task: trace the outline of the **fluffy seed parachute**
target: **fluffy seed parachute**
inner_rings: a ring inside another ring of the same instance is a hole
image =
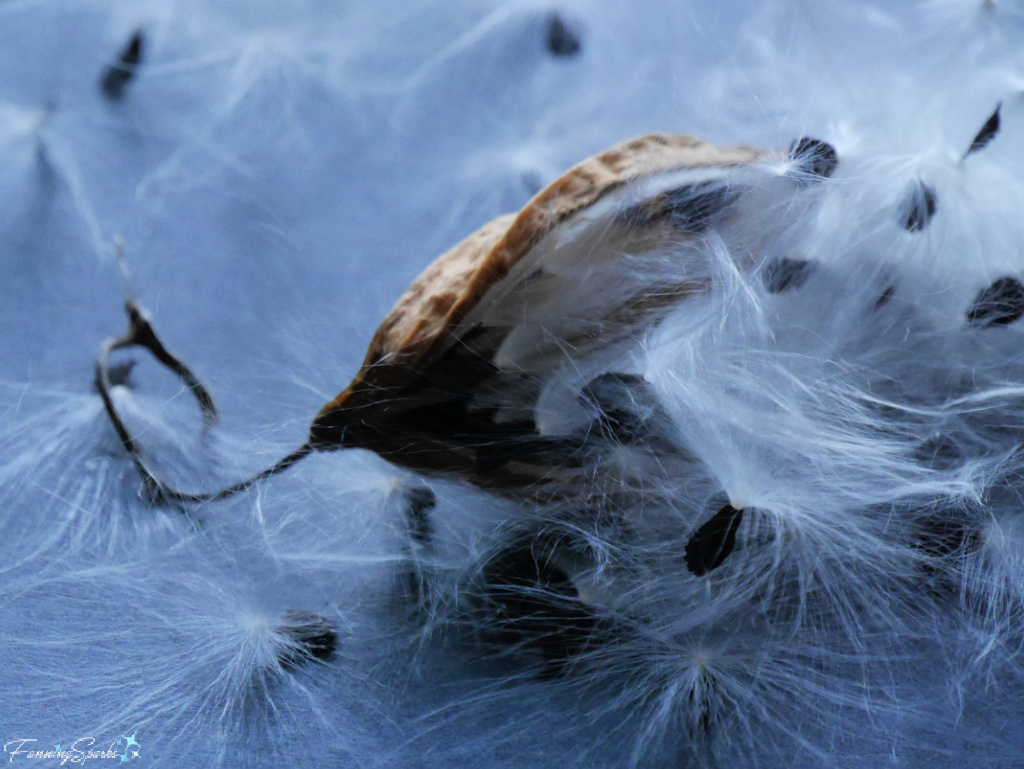
[[[5,753],[37,745],[62,758],[84,737],[128,760],[175,767],[316,765],[421,767],[1016,767],[1021,754],[1024,537],[1021,513],[1024,291],[1020,9],[1005,1],[699,3],[587,4],[451,0],[420,9],[387,0],[326,13],[321,4],[169,4],[46,0],[4,4],[0,152],[10,172],[1,186],[5,379],[0,388],[0,540],[0,723]],[[90,355],[117,321],[115,241],[133,267],[128,332],[104,345],[90,383]],[[248,481],[226,484],[302,440],[300,448]],[[391,309],[386,308],[431,257],[442,252]],[[181,381],[166,382],[142,348]]]
[[[490,646],[534,657],[542,679],[600,680],[608,669],[643,680],[649,660],[641,650],[656,637],[679,667],[676,676],[651,686],[664,693],[641,744],[666,740],[680,722],[697,762],[726,761],[743,741],[732,737],[741,726],[748,740],[768,728],[770,719],[756,720],[749,689],[767,685],[761,673],[739,672],[730,628],[747,623],[791,689],[814,685],[830,692],[839,718],[851,708],[878,713],[890,696],[852,682],[892,675],[893,646],[903,647],[899,659],[928,638],[924,630],[937,617],[1005,628],[1012,622],[992,615],[1015,601],[990,561],[992,515],[989,498],[1011,481],[1021,429],[993,416],[1022,407],[1015,361],[1003,352],[1022,314],[1020,283],[1012,274],[962,273],[953,281],[931,267],[947,258],[939,188],[916,183],[905,200],[869,207],[856,161],[848,162],[831,145],[810,137],[795,141],[787,152],[763,152],[744,146],[720,149],[686,136],[650,134],[585,160],[541,192],[516,216],[499,217],[435,261],[405,292],[375,335],[356,380],[315,418],[308,443],[256,479],[266,477],[318,449],[369,448],[397,465],[462,481],[536,507],[534,523],[488,534],[495,550],[453,584],[438,553],[435,498],[410,495],[408,553],[416,553],[417,571],[407,596],[440,625],[465,626]],[[109,396],[106,351],[96,378],[109,412],[144,478],[162,495],[186,503],[227,496],[250,486],[253,480],[207,494],[184,494],[156,479],[126,432]],[[165,350],[140,310],[129,305],[133,330],[107,348],[141,344],[190,382],[195,376]],[[998,109],[963,157],[983,151],[998,131]],[[853,224],[836,217],[857,199],[862,214]],[[623,696],[642,711],[649,693],[629,688]],[[201,384],[196,394],[207,415],[216,414]],[[327,631],[306,632],[318,654]]]

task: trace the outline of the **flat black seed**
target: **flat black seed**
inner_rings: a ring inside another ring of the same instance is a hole
[[[690,735],[693,740],[704,743],[711,737],[712,718],[710,701],[712,693],[707,690],[715,688],[716,681],[703,670],[698,673],[699,685],[702,690],[699,695],[697,686],[689,692],[688,698],[690,702],[691,712]]]
[[[839,162],[838,155],[834,147],[828,143],[821,140],[807,137],[802,137],[791,144],[789,151],[789,158],[798,161],[799,169],[803,174],[816,176],[822,178],[828,178],[833,174]]]
[[[546,42],[548,51],[553,55],[559,57],[569,57],[577,55],[581,50],[581,42],[558,13],[553,13],[549,18],[547,27]]]
[[[981,546],[981,538],[976,528],[964,521],[943,519],[932,519],[922,523],[917,541],[912,544],[924,553],[935,558],[948,558],[960,553],[969,554],[977,551]]]
[[[879,310],[889,303],[893,297],[895,292],[895,286],[890,285],[882,292],[876,301],[873,308],[875,310]]]
[[[550,469],[557,467],[566,468],[575,468],[582,467],[587,459],[580,440],[540,437],[535,432],[531,435],[515,434],[508,433],[502,434],[495,433],[489,440],[482,437],[475,439],[472,445],[476,455],[476,471],[483,476],[495,474],[511,462],[531,464]]]
[[[742,521],[744,510],[725,505],[694,534],[685,546],[685,560],[690,571],[697,576],[702,576],[719,567],[734,549],[738,529]]]
[[[101,88],[103,92],[110,100],[117,101],[123,97],[125,89],[134,77],[141,62],[144,48],[144,37],[142,31],[138,29],[118,57],[118,61],[107,68],[101,80]]]
[[[782,257],[771,260],[766,266],[764,275],[765,285],[769,293],[778,294],[788,290],[795,290],[800,288],[806,283],[813,271],[814,265],[807,260]]]
[[[937,202],[934,190],[923,182],[917,181],[908,193],[902,205],[900,217],[902,226],[909,232],[918,232],[926,228],[936,212]]]
[[[412,540],[420,544],[427,544],[433,539],[434,527],[429,513],[436,505],[436,496],[430,488],[423,486],[419,486],[409,489],[406,493],[407,504],[405,514],[410,536]]]
[[[662,193],[668,204],[668,214],[675,228],[695,232],[702,232],[709,227],[713,219],[738,199],[739,193],[723,183],[710,182],[678,188]]]
[[[709,181],[688,185],[666,191],[629,207],[618,214],[617,220],[625,225],[640,227],[667,219],[675,229],[698,233],[706,230],[717,216],[723,212],[739,198],[740,192],[731,189],[727,183],[716,181]]]
[[[406,599],[414,608],[423,609],[430,602],[431,583],[429,574],[424,571],[418,555],[422,549],[428,548],[434,539],[435,527],[431,512],[436,505],[436,496],[432,490],[425,486],[417,486],[406,489],[404,496],[406,501],[405,514],[406,527],[411,546],[406,549],[406,554],[411,556],[408,563],[409,568],[398,577]]]
[[[657,399],[648,382],[638,375],[609,372],[590,381],[581,392],[579,400],[595,412],[598,426],[603,436],[621,443],[628,443],[644,438],[649,432],[648,423],[656,411]]]
[[[1000,116],[1001,102],[982,127],[974,139],[963,157],[979,151],[989,144],[999,131],[1001,123]]]
[[[961,558],[977,553],[983,546],[981,534],[976,525],[964,518],[954,514],[950,517],[938,517],[922,521],[910,542],[911,546],[925,557],[917,564],[920,572],[928,578],[927,590],[930,594],[945,598],[959,590],[959,581],[954,575],[959,572],[958,563]]]
[[[488,612],[487,629],[490,640],[500,645],[530,647],[541,653],[546,665],[545,678],[564,673],[568,665],[595,642],[600,618],[579,599],[579,593],[570,576],[555,561],[554,546],[528,539],[517,542],[491,559],[483,571],[485,606]]]
[[[279,652],[279,662],[285,667],[292,667],[311,659],[328,660],[337,652],[339,642],[337,629],[334,623],[318,615],[300,610],[291,610],[285,615],[284,622],[277,630],[296,644]]]
[[[1024,287],[1018,279],[1008,276],[997,280],[977,295],[971,307],[966,314],[967,323],[977,327],[1012,324],[1024,314]]]

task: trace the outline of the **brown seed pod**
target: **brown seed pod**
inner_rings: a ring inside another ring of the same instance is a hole
[[[580,445],[566,430],[546,423],[541,404],[551,381],[570,365],[577,372],[584,361],[648,326],[685,297],[709,290],[708,269],[663,270],[665,244],[699,239],[706,230],[734,217],[751,167],[762,166],[755,178],[764,179],[764,154],[748,146],[718,148],[689,136],[653,134],[623,143],[579,164],[538,194],[519,214],[496,218],[433,262],[403,294],[374,335],[362,368],[347,389],[323,408],[311,426],[310,444],[319,449],[354,447],[368,448],[399,464],[419,470],[454,473],[482,486],[510,489],[534,483],[539,475],[556,484],[562,469],[578,464]],[[651,270],[642,270],[646,256]]]
[[[795,207],[814,204],[807,190],[831,174],[840,160],[831,145],[811,139],[817,156],[829,158],[828,174],[807,169],[802,154],[766,153],[745,145],[719,148],[687,135],[652,134],[625,142],[578,164],[534,197],[521,212],[494,219],[433,262],[400,298],[373,336],[364,363],[350,385],[315,416],[306,444],[252,478],[213,492],[190,493],[177,490],[149,470],[111,402],[107,353],[113,348],[144,343],[134,337],[109,341],[97,362],[97,378],[111,417],[154,499],[190,504],[230,496],[296,463],[313,451],[362,447],[413,470],[454,476],[510,496],[542,499],[627,494],[643,484],[642,472],[684,472],[691,458],[658,434],[661,413],[635,358],[637,338],[675,309],[712,291],[724,255],[737,270],[752,273],[772,250],[774,233],[792,218]]]

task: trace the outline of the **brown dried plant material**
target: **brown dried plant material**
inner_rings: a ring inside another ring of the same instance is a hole
[[[623,353],[647,329],[685,301],[713,290],[709,242],[723,242],[740,269],[752,270],[774,224],[814,178],[795,159],[741,145],[721,149],[689,136],[652,134],[625,142],[580,163],[539,193],[518,213],[496,218],[434,261],[400,298],[373,336],[364,363],[350,385],[319,412],[302,447],[252,478],[213,492],[190,493],[177,490],[147,469],[140,452],[109,401],[108,412],[154,499],[182,505],[227,497],[295,464],[312,451],[362,447],[413,470],[449,475],[516,497],[548,498],[629,492],[636,479],[622,475],[623,468],[655,465],[667,472],[683,472],[691,458],[678,450],[668,457],[658,447],[657,424],[663,421],[643,379]],[[144,344],[133,336],[107,343],[96,364],[101,393],[111,389],[107,354],[116,347]]]
[[[530,461],[550,466],[567,448],[538,434],[536,426],[474,405],[483,392],[513,403],[520,398],[523,415],[536,403],[538,381],[560,362],[600,349],[645,324],[682,297],[708,290],[707,280],[651,282],[592,308],[584,295],[578,308],[572,294],[593,272],[624,255],[654,251],[667,241],[693,239],[727,213],[737,195],[715,170],[743,167],[763,161],[760,151],[744,145],[720,149],[690,136],[653,134],[623,143],[584,161],[540,192],[520,213],[494,219],[433,262],[402,295],[374,335],[362,367],[348,388],[323,408],[312,425],[310,443],[319,449],[358,447],[374,450],[392,461],[421,470],[451,472],[486,486],[517,486],[515,469],[501,452],[536,454]],[[554,348],[531,338],[533,315],[539,328],[553,311],[581,321],[562,335],[548,323],[542,334],[554,338]],[[679,187],[649,181],[707,168],[703,177],[681,178]],[[488,470],[493,465],[503,468],[499,478]]]
[[[674,169],[732,165],[758,161],[760,155],[756,149],[744,145],[721,149],[686,135],[652,134],[628,141],[578,164],[535,196],[519,214],[507,214],[492,220],[430,264],[398,300],[373,337],[362,368],[348,388],[322,409],[315,426],[344,405],[350,407],[381,398],[374,391],[402,386],[412,380],[438,350],[453,341],[452,332],[465,317],[549,231],[615,189],[637,178]]]

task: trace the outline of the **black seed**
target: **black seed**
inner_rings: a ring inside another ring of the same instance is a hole
[[[910,545],[924,556],[917,564],[919,571],[928,578],[927,591],[933,595],[948,598],[950,592],[957,592],[960,587],[958,562],[962,558],[977,553],[983,546],[981,533],[971,521],[955,515],[951,517],[931,518],[920,522]]]
[[[883,291],[876,301],[873,309],[876,310],[880,309],[889,303],[894,295],[895,291],[895,286],[890,285]]]
[[[572,547],[566,543],[544,544],[535,539],[517,542],[491,559],[483,571],[484,591],[488,635],[492,641],[506,647],[528,647],[540,652],[547,666],[545,677],[563,674],[567,666],[595,642],[600,622],[596,614],[580,600],[578,591],[570,575],[555,562],[557,547]]]
[[[295,645],[282,650],[278,656],[279,662],[285,667],[292,667],[311,659],[327,660],[331,658],[337,650],[339,644],[337,628],[332,622],[320,616],[301,610],[291,610],[285,615],[284,622],[278,629],[280,633],[288,637]]]
[[[409,569],[398,577],[406,599],[415,607],[424,609],[430,600],[431,584],[429,573],[425,572],[419,554],[430,545],[434,538],[435,528],[431,513],[436,504],[436,496],[430,488],[423,486],[408,488],[405,492],[405,517],[407,533],[411,544],[406,549]]]
[[[691,709],[689,730],[691,739],[703,745],[707,745],[707,741],[712,735],[712,712],[711,702],[716,686],[716,680],[704,670],[700,670],[697,675],[697,680],[688,695]]]
[[[782,257],[773,260],[766,265],[765,272],[765,285],[769,293],[778,294],[788,290],[795,290],[801,288],[809,278],[813,271],[814,265],[807,260]]]
[[[137,30],[119,56],[118,61],[107,68],[101,81],[101,88],[104,94],[111,100],[116,101],[122,99],[126,87],[134,77],[143,55],[144,39],[142,31]]]
[[[950,557],[960,553],[969,554],[977,551],[981,546],[981,538],[976,528],[964,521],[943,519],[932,519],[922,522],[920,530],[919,539],[912,544],[928,556],[941,559]]]
[[[579,53],[581,49],[581,43],[577,36],[573,33],[560,15],[555,13],[549,17],[546,40],[548,51],[555,56],[562,57],[570,57]]]
[[[532,422],[493,424],[490,436],[475,436],[472,443],[466,442],[462,445],[471,446],[475,452],[475,471],[483,476],[489,476],[499,471],[511,462],[531,463],[549,468],[557,467],[580,467],[584,462],[583,445],[577,440],[541,437],[537,435]]]
[[[581,402],[595,412],[597,423],[603,436],[620,443],[628,443],[644,438],[649,432],[648,423],[657,408],[656,396],[647,381],[636,375],[609,372],[591,380],[580,393]]]
[[[436,505],[436,496],[430,488],[422,486],[409,489],[406,494],[407,500],[406,519],[411,539],[420,544],[427,544],[433,539],[434,527],[429,513]]]
[[[1019,319],[1024,313],[1024,285],[1014,277],[1007,276],[997,280],[977,295],[972,306],[966,314],[966,319],[969,324],[978,327],[1010,324]]]
[[[803,174],[826,178],[830,177],[838,165],[838,154],[833,146],[821,140],[807,137],[802,137],[791,144],[789,151],[789,158],[798,161],[798,167]]]
[[[730,189],[727,184],[713,182],[687,186],[662,193],[668,204],[668,214],[675,228],[696,232],[703,232],[711,223],[712,219],[737,200],[739,193]]]
[[[740,192],[730,189],[728,183],[709,181],[689,185],[666,191],[623,210],[616,219],[623,224],[640,227],[668,219],[674,228],[696,233],[703,232],[713,223],[713,219],[738,199]]]
[[[900,216],[902,225],[908,232],[918,232],[926,228],[937,210],[937,202],[934,189],[919,180],[913,186],[903,202]]]
[[[692,536],[685,547],[685,560],[690,571],[697,576],[702,576],[722,565],[735,546],[737,531],[742,521],[744,510],[725,505]]]
[[[1001,102],[982,127],[974,139],[963,157],[979,151],[989,144],[999,131],[1001,122],[1000,118]]]

